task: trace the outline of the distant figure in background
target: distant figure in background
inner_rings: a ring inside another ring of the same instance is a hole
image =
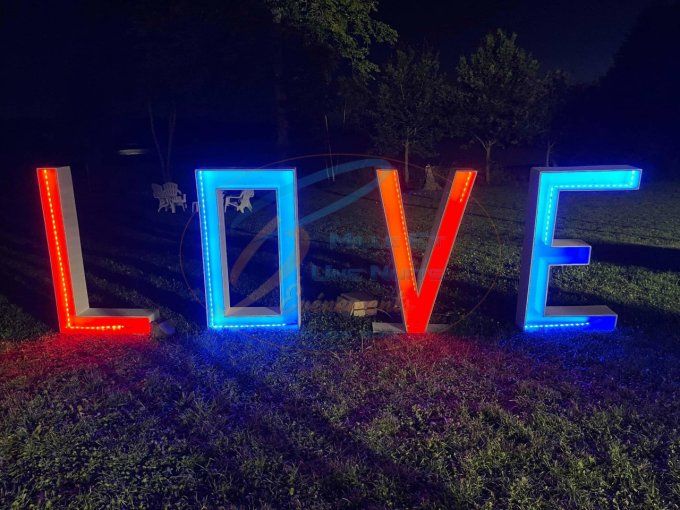
[[[434,175],[434,167],[429,164],[425,166],[426,174],[426,178],[425,183],[423,189],[425,191],[436,191],[441,189],[441,186],[437,182]]]

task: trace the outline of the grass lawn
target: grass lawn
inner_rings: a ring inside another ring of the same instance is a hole
[[[52,507],[95,508],[297,507],[308,508],[680,508],[680,187],[645,183],[638,192],[565,193],[559,205],[558,237],[583,239],[593,245],[592,265],[555,270],[549,299],[558,304],[607,304],[619,314],[619,327],[613,334],[585,334],[578,332],[522,333],[513,325],[526,194],[524,186],[475,187],[436,306],[434,321],[456,323],[447,335],[373,337],[370,320],[323,312],[305,312],[300,333],[206,332],[202,293],[202,270],[196,217],[187,226],[180,267],[180,238],[190,214],[157,214],[151,197],[118,204],[89,201],[76,189],[92,305],[156,307],[177,325],[178,334],[168,339],[98,336],[86,338],[55,334],[54,300],[37,194],[0,217],[0,508]],[[304,226],[310,247],[301,267],[304,300],[333,299],[341,292],[365,290],[387,300],[396,296],[394,282],[369,272],[390,263],[380,199],[374,192],[341,210]],[[410,231],[428,234],[437,197],[408,195],[406,211]],[[347,194],[346,186],[303,189],[299,198],[301,219]],[[276,243],[265,243],[233,291],[245,295],[269,276],[260,269],[271,260]],[[253,214],[232,233],[239,250],[264,221]],[[413,240],[416,258],[424,250],[427,238],[419,235]]]

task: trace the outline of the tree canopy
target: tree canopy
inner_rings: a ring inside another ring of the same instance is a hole
[[[409,160],[411,153],[425,156],[433,154],[436,142],[440,140],[444,133],[446,114],[446,104],[450,96],[450,89],[445,75],[441,72],[438,55],[427,49],[417,53],[414,49],[397,50],[393,59],[384,67],[377,90],[373,118],[373,141],[378,149],[393,154],[403,154],[405,163],[404,174],[405,182],[409,181]]]
[[[539,62],[529,53],[517,45],[517,34],[508,34],[499,29],[494,33],[487,34],[480,47],[469,57],[461,57],[457,67],[457,76],[454,98],[455,107],[453,133],[479,143],[485,149],[486,163],[486,181],[491,182],[491,157],[493,147],[519,143],[530,139],[542,130],[545,117],[540,110],[548,92],[548,79],[541,73]]]
[[[301,33],[307,41],[324,46],[350,63],[353,71],[364,78],[378,70],[378,66],[368,58],[373,43],[395,43],[397,36],[396,31],[386,24],[372,17],[377,10],[378,0],[265,0],[276,23],[281,23]]]

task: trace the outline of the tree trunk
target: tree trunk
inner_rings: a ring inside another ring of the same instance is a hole
[[[545,166],[550,168],[551,164],[551,158],[552,150],[554,147],[554,143],[552,142],[548,142],[546,151]]]
[[[172,147],[173,139],[176,123],[176,108],[173,104],[172,112],[168,122],[168,131],[167,154],[165,169],[166,177],[167,181],[172,180],[171,161]]]
[[[92,183],[91,178],[90,167],[89,163],[86,162],[85,166],[86,170],[87,182],[88,192],[92,193]]]
[[[276,145],[281,157],[285,156],[289,143],[289,127],[285,105],[286,97],[283,87],[283,70],[284,66],[283,43],[283,36],[279,22],[275,22],[275,26],[277,47],[274,59],[273,59],[275,108],[276,130],[277,130]]]
[[[330,176],[327,169],[327,177],[330,177],[333,182],[335,181],[335,172],[333,158],[333,154],[331,145],[329,127],[327,114],[324,114],[324,118],[326,134],[327,139],[328,151],[330,166]]]
[[[409,182],[410,177],[409,172],[409,151],[410,145],[409,141],[406,141],[404,145],[404,179],[406,184],[410,183]]]
[[[493,144],[488,142],[483,145],[485,150],[485,175],[487,184],[491,184],[491,156],[492,148]]]
[[[169,180],[167,176],[166,166],[161,149],[157,134],[155,128],[155,122],[151,102],[148,102],[147,105],[149,117],[151,133],[159,160],[163,182],[167,182]]]
[[[275,89],[276,111],[277,138],[276,143],[278,149],[284,153],[287,149],[289,141],[288,136],[288,131],[289,129],[286,112],[284,104],[285,100],[285,95],[283,92],[281,84],[281,79],[280,75],[275,77]]]

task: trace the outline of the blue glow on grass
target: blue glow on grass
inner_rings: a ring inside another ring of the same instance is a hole
[[[298,327],[300,318],[300,295],[296,174],[295,169],[197,169],[196,175],[206,298],[207,325],[212,329],[230,329],[270,327]],[[278,312],[260,307],[231,307],[229,300],[229,281],[227,271],[227,261],[223,259],[222,237],[225,227],[220,224],[223,220],[222,191],[244,189],[274,190],[276,194],[278,239],[280,304]]]
[[[539,169],[538,177],[535,218],[527,224],[534,226],[530,258],[530,267],[523,324],[524,331],[538,331],[567,329],[571,328],[592,331],[612,331],[616,324],[616,315],[605,307],[556,307],[546,306],[550,272],[551,266],[566,265],[588,265],[590,260],[591,247],[579,241],[554,239],[555,227],[560,191],[593,191],[634,190],[639,188],[641,174],[641,170],[633,167],[621,166],[617,167],[579,167],[548,169]],[[593,314],[583,313],[588,310]]]

